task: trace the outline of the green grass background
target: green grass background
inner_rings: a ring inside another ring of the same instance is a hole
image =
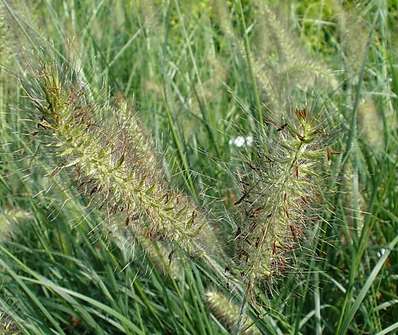
[[[47,334],[228,334],[227,330],[211,312],[205,301],[205,289],[216,288],[239,301],[239,292],[231,292],[205,265],[189,262],[181,269],[181,279],[175,280],[160,273],[134,239],[112,237],[106,229],[107,219],[100,211],[92,209],[67,174],[50,176],[57,164],[56,157],[41,144],[32,107],[24,95],[20,81],[31,69],[20,66],[34,60],[23,59],[34,50],[70,59],[78,67],[96,99],[105,101],[121,94],[133,102],[162,156],[169,180],[211,213],[212,220],[220,235],[228,236],[235,230],[233,206],[238,190],[236,172],[250,148],[240,149],[229,142],[238,135],[249,136],[261,132],[267,113],[267,94],[279,96],[280,101],[320,100],[330,126],[338,129],[333,149],[337,152],[330,167],[330,186],[324,196],[328,203],[321,220],[309,228],[309,241],[296,250],[294,267],[281,277],[273,279],[249,311],[257,328],[265,334],[384,334],[397,332],[398,326],[398,216],[397,159],[398,66],[397,57],[398,2],[394,0],[346,1],[343,5],[346,17],[333,6],[333,1],[264,1],[275,6],[282,25],[289,30],[281,58],[264,52],[262,37],[268,37],[266,22],[252,0],[221,1],[228,14],[225,18],[216,1],[195,0],[97,0],[39,1],[2,1],[2,30],[7,32],[1,40],[0,157],[0,333]],[[323,72],[329,75],[328,85],[311,84],[311,72]],[[269,93],[260,80],[262,75],[272,79],[277,91]],[[322,63],[322,69],[306,62],[306,58]],[[337,82],[331,85],[330,72]]]

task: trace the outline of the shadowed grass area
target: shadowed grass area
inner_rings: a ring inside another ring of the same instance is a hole
[[[146,0],[1,1],[0,31],[0,334],[287,334],[393,334],[398,328],[398,259],[397,118],[398,104],[397,21],[398,5],[396,0],[353,3],[336,1]],[[203,258],[189,252],[205,221],[212,238],[199,238]],[[58,83],[46,81],[44,69],[55,64]],[[60,105],[53,100],[57,85],[66,89]],[[58,115],[68,116],[60,123]]]

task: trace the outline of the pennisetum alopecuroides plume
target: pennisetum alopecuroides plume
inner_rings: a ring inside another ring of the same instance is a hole
[[[66,66],[61,66],[50,62],[44,65],[38,74],[26,87],[26,92],[42,117],[37,126],[44,129],[47,136],[49,146],[55,149],[58,156],[62,158],[64,163],[55,172],[68,168],[73,168],[80,187],[98,207],[106,209],[107,214],[116,216],[138,236],[149,241],[173,243],[189,254],[205,258],[220,251],[215,235],[205,217],[190,198],[171,188],[166,181],[153,147],[141,124],[136,116],[122,99],[117,100],[117,108],[94,103],[83,85],[79,83],[78,74]],[[116,120],[113,125],[107,126],[96,120],[96,115],[113,114]]]
[[[272,275],[282,273],[287,269],[289,253],[301,239],[304,234],[304,228],[317,218],[313,210],[320,201],[320,196],[322,177],[322,165],[327,156],[327,146],[328,136],[321,122],[316,120],[311,111],[305,108],[292,111],[290,119],[283,124],[274,124],[275,132],[266,139],[261,140],[261,135],[256,144],[256,150],[246,168],[240,175],[241,197],[236,203],[241,209],[241,218],[235,235],[236,247],[235,259],[239,270],[251,289],[256,282],[270,278]]]

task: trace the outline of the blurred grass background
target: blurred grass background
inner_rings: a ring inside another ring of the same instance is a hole
[[[239,195],[236,175],[243,157],[252,154],[250,146],[237,146],[234,141],[238,136],[249,137],[263,130],[269,108],[281,117],[289,104],[300,104],[315,98],[325,109],[328,122],[340,130],[335,141],[331,178],[333,192],[324,195],[329,204],[322,221],[310,228],[309,239],[296,253],[295,267],[269,284],[249,312],[257,330],[265,334],[393,334],[398,328],[398,255],[396,247],[398,230],[397,148],[398,74],[397,56],[398,2],[394,0],[354,1],[320,0],[308,1],[204,0],[44,1],[2,1],[0,103],[0,334],[228,334],[229,330],[206,303],[205,290],[216,289],[239,301],[239,292],[231,292],[204,264],[186,263],[178,280],[165,276],[153,263],[137,242],[109,233],[106,220],[100,211],[93,210],[66,174],[52,176],[58,162],[42,145],[36,132],[38,120],[32,119],[32,106],[25,97],[20,81],[30,69],[24,67],[31,49],[58,54],[76,65],[97,101],[106,101],[122,95],[133,104],[162,156],[169,180],[207,210],[219,235],[230,236],[236,228],[234,221],[234,203]]]

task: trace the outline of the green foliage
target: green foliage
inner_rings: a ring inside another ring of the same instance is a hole
[[[0,333],[45,334],[207,334],[249,333],[280,334],[387,334],[396,330],[398,272],[397,139],[398,87],[396,1],[341,2],[337,1],[186,1],[176,0],[76,1],[1,1],[0,37]],[[200,248],[201,258],[192,259],[177,251],[181,248],[190,251]],[[301,112],[303,106],[316,106],[322,113]],[[240,249],[248,253],[247,259],[237,257]]]

